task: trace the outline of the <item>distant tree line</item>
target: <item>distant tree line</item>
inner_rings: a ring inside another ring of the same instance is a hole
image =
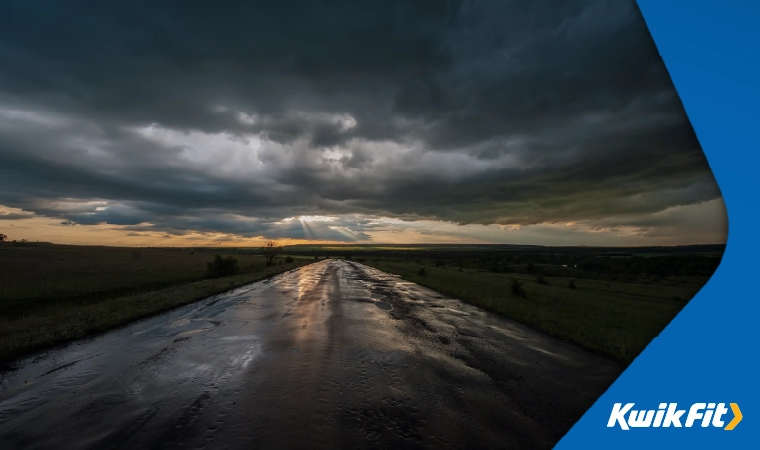
[[[35,245],[30,243],[27,239],[13,240],[9,240],[8,236],[2,233],[0,233],[0,242],[5,242],[15,244],[24,244]]]
[[[455,266],[501,273],[514,273],[537,274],[548,276],[560,276],[617,281],[631,281],[642,278],[690,276],[709,277],[714,273],[721,261],[721,257],[695,254],[652,256],[648,257],[638,256],[626,257],[535,254],[513,254],[511,255],[491,255],[478,258],[452,258],[442,264],[441,259],[432,260],[437,267],[444,264]]]

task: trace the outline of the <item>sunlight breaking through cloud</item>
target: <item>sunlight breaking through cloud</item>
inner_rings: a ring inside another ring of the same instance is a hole
[[[32,220],[49,225],[24,231],[28,237],[62,241],[76,235],[94,242],[164,239],[236,244],[271,239],[338,242],[510,242],[630,245],[725,242],[727,225],[723,200],[669,77],[634,3],[573,0],[546,9],[531,3],[464,1],[430,3],[340,2],[322,6],[296,24],[291,11],[260,4],[199,11],[191,5],[131,2],[85,12],[77,6],[51,10],[45,29],[28,26],[39,18],[33,5],[20,2],[7,6],[14,21],[1,29],[3,65],[0,76],[0,206],[15,212],[0,215],[1,225],[19,227]],[[124,18],[149,14],[156,9],[165,12],[138,26]],[[97,23],[91,34],[67,34],[69,30]],[[50,45],[61,35],[71,36],[52,53]]]

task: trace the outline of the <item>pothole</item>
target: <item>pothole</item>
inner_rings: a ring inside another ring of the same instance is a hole
[[[391,310],[393,309],[391,304],[382,301],[378,301],[374,304],[379,308],[385,310]]]

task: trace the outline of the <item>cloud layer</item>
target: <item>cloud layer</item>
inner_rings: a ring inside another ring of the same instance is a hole
[[[667,74],[634,2],[567,1],[548,8],[539,2],[430,1],[426,2],[273,2],[196,4],[192,2],[151,1],[104,4],[44,2],[5,2],[0,13],[0,204],[78,225],[112,224],[130,232],[223,233],[243,237],[346,240],[371,240],[377,217],[438,223],[526,226],[579,222],[601,229],[631,226],[680,237],[689,231],[689,222],[665,221],[663,211],[717,200],[721,196]],[[287,219],[302,216],[333,216],[333,225],[311,220],[312,232]],[[718,227],[713,236],[723,237],[726,227]]]

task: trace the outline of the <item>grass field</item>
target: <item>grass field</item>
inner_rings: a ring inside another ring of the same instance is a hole
[[[539,330],[627,364],[631,362],[661,331],[697,292],[707,280],[673,281],[665,280],[655,284],[641,284],[575,279],[576,289],[569,289],[569,278],[544,277],[549,284],[538,284],[536,276],[521,274],[505,274],[466,269],[436,267],[409,261],[378,258],[380,259],[364,259],[363,263],[400,276],[405,279],[453,296],[533,327]],[[524,282],[525,298],[511,293],[510,277]],[[421,267],[425,268],[426,276],[418,274]]]
[[[324,251],[329,247],[294,246],[285,249],[296,259],[293,263],[268,267],[254,249],[179,249],[99,247],[0,243],[0,361],[5,361],[32,350],[90,335],[282,272],[313,261],[315,250]],[[511,318],[547,333],[625,363],[632,361],[659,333],[707,281],[708,276],[635,277],[639,282],[625,282],[575,277],[575,290],[567,287],[571,278],[543,275],[548,284],[537,283],[537,274],[494,272],[481,257],[503,254],[490,247],[476,252],[472,247],[465,246],[446,248],[450,267],[435,267],[440,255],[428,258],[423,251],[405,252],[413,246],[335,246],[342,250],[351,249],[356,260]],[[206,265],[216,253],[238,259],[240,271],[237,275],[205,280]],[[509,286],[511,277],[524,282],[525,298],[512,294]],[[580,269],[559,269],[555,266],[537,264],[536,268],[554,267],[555,275],[572,270],[581,274]],[[542,249],[561,256],[566,250]],[[457,261],[465,263],[462,269],[452,265]],[[418,273],[425,266],[425,277]],[[521,263],[509,267],[524,267]]]
[[[239,261],[240,271],[237,275],[221,278],[205,279],[206,263],[212,260],[214,253],[195,250],[148,249],[72,246],[45,244],[15,245],[3,243],[0,247],[0,362],[30,351],[90,335],[276,274],[312,261],[296,258],[293,263],[267,267],[262,256],[248,254],[220,255],[232,256]]]

